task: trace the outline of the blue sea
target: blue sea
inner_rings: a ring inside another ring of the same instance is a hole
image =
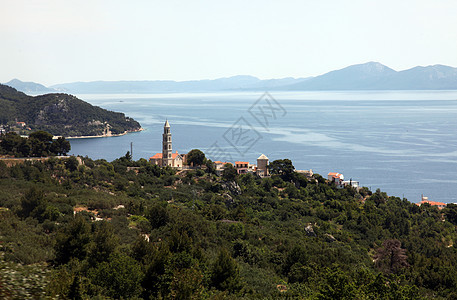
[[[334,92],[237,92],[203,93],[78,95],[80,99],[109,110],[122,112],[140,122],[144,131],[117,137],[82,139],[71,139],[71,154],[86,156],[96,159],[103,158],[110,161],[126,154],[133,142],[133,159],[148,158],[161,150],[161,142],[164,122],[169,119],[173,138],[173,150],[185,153],[192,149],[202,149],[212,160],[256,162],[256,158],[263,153],[273,160],[286,158],[291,159],[296,169],[306,170],[310,169],[326,177],[329,172],[343,173],[346,179],[353,179],[374,191],[379,188],[392,196],[404,197],[413,202],[419,202],[422,194],[431,200],[449,203],[457,201],[457,91],[340,91]]]

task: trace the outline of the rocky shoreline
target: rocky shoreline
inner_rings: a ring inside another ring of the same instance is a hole
[[[80,139],[93,138],[112,137],[122,136],[127,134],[130,133],[145,131],[143,130],[145,129],[141,127],[137,130],[129,131],[125,131],[124,133],[118,134],[113,134],[110,132],[106,133],[106,134],[90,136],[80,136],[64,137],[67,139]],[[58,137],[53,137],[56,138]]]

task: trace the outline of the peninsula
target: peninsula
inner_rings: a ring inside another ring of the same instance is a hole
[[[15,131],[21,134],[27,135],[33,131],[44,130],[56,136],[73,137],[94,137],[115,136],[142,130],[141,126],[138,122],[122,113],[109,111],[99,107],[92,105],[73,96],[68,94],[58,93],[47,94],[33,97],[20,92],[13,88],[5,85],[0,85],[0,127],[2,131]]]

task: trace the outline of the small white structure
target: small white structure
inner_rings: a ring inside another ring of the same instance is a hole
[[[347,181],[343,181],[344,186],[350,186],[357,189],[360,187],[360,183],[358,181],[354,181],[351,179]]]
[[[296,174],[297,173],[305,175],[308,178],[312,178],[314,174],[312,169],[308,170],[296,170]]]

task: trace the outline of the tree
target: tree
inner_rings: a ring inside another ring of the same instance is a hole
[[[169,222],[170,219],[169,214],[167,208],[162,206],[158,204],[156,204],[150,208],[146,215],[146,217],[149,221],[153,229],[159,228],[165,225]]]
[[[132,161],[132,156],[130,152],[131,151],[127,151],[126,155],[124,156],[127,161]]]
[[[280,160],[276,160],[272,162],[268,165],[269,170],[272,175],[278,175],[285,181],[289,181],[293,180],[294,171],[295,169],[290,159],[282,159]]]
[[[233,181],[235,180],[237,175],[237,171],[233,166],[232,164],[225,164],[224,167],[224,169],[222,173],[222,176],[225,180],[229,181]]]
[[[110,256],[108,261],[100,264],[92,275],[92,282],[106,289],[106,294],[111,297],[117,299],[129,299],[138,297],[142,293],[141,282],[144,276],[144,275],[138,262],[134,259],[124,254],[115,253]]]
[[[216,173],[216,169],[214,163],[209,159],[207,159],[205,164],[207,168],[206,171],[208,173],[216,174],[214,173]]]
[[[408,266],[407,260],[406,249],[401,249],[401,242],[396,239],[391,239],[383,241],[382,247],[377,249],[374,257],[377,267],[386,272],[391,273],[395,273],[399,271],[399,270]]]
[[[23,138],[17,147],[17,155],[21,157],[29,157],[32,147],[30,140]]]
[[[457,225],[457,205],[452,203],[448,203],[445,208],[442,210],[447,220],[448,221],[455,225]]]
[[[193,149],[187,154],[187,158],[186,159],[188,164],[195,166],[198,166],[203,164],[205,159],[205,154],[201,151],[198,149]]]
[[[79,163],[75,156],[72,156],[67,159],[65,159],[64,163],[66,168],[70,171],[72,172],[78,169]]]
[[[218,289],[223,291],[227,290],[230,292],[235,292],[241,289],[241,285],[238,265],[235,260],[231,257],[225,248],[222,248],[219,252],[216,260],[212,267],[211,280],[211,284]]]
[[[55,245],[56,256],[55,260],[57,264],[64,264],[68,262],[71,258],[75,258],[81,260],[86,258],[89,248],[91,230],[89,225],[82,215],[77,214],[71,222],[60,232],[58,234],[56,238],[56,247]]]
[[[17,214],[24,218],[28,218],[31,214],[33,216],[40,214],[35,211],[40,208],[43,212],[46,207],[46,201],[44,197],[44,192],[40,189],[33,186],[24,195],[21,200],[21,211]]]
[[[322,300],[345,299],[357,299],[356,288],[350,277],[345,273],[341,270],[337,269],[335,270],[331,270],[327,268],[325,276],[326,277],[326,281],[322,286],[321,290],[316,299]]]
[[[105,221],[96,222],[92,227],[95,227],[95,231],[93,234],[93,243],[90,252],[90,259],[94,263],[99,263],[107,260],[108,258],[114,251],[118,245],[118,239],[114,232],[112,224]]]
[[[52,141],[53,135],[47,132],[43,131],[37,131],[30,134],[29,138],[31,142],[32,148],[31,152],[32,156],[46,156],[49,154]]]
[[[57,139],[53,141],[50,147],[50,151],[54,154],[59,155],[65,155],[70,151],[71,147],[70,142],[65,139],[65,137],[58,137]]]
[[[7,154],[15,154],[17,150],[17,148],[21,142],[22,138],[17,134],[13,132],[9,132],[1,136],[0,151],[0,153]]]

